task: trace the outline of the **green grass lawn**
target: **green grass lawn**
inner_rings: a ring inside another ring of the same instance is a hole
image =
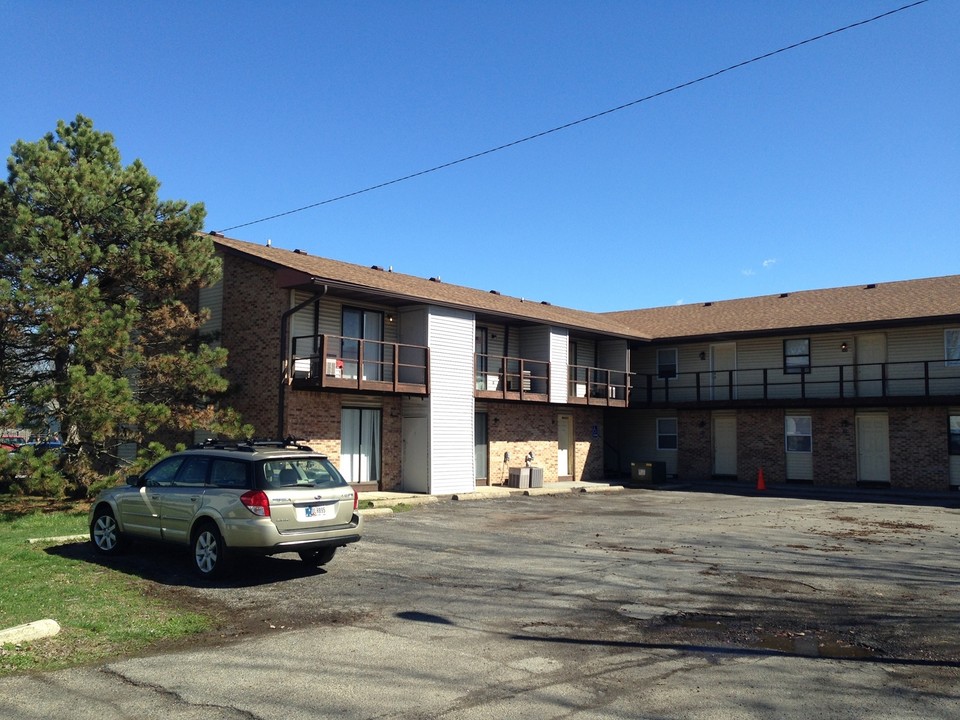
[[[63,504],[0,496],[0,629],[44,619],[54,619],[62,628],[57,636],[18,645],[8,644],[0,648],[0,675],[25,670],[51,669],[86,663],[141,651],[152,644],[206,631],[214,627],[214,618],[179,608],[173,600],[152,592],[151,583],[88,561],[73,559],[66,553],[50,552],[51,542],[29,543],[30,538],[49,538],[87,533],[87,506]]]

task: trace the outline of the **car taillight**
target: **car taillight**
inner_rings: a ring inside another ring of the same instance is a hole
[[[358,493],[355,487],[351,488],[353,490],[354,498],[353,509],[356,510],[358,509],[358,503],[359,499],[358,497]]]
[[[258,490],[252,490],[241,495],[240,500],[253,514],[263,517],[270,517],[270,507],[269,500],[265,492]]]

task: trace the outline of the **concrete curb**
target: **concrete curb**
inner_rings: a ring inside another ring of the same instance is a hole
[[[395,514],[392,507],[386,507],[382,508],[371,508],[359,510],[356,512],[365,518],[382,516]]]
[[[5,629],[0,630],[0,645],[7,644],[16,644],[29,641],[53,636],[59,633],[61,628],[55,620],[49,619],[44,619]]]
[[[84,534],[79,534],[77,535],[72,535],[41,538],[31,538],[26,541],[30,544],[46,543],[57,544],[70,542],[83,541],[88,539],[90,535]]]
[[[486,490],[478,492],[472,492],[460,493],[452,495],[450,499],[458,501],[484,500],[509,497],[515,493],[505,489],[495,489],[491,490]]]

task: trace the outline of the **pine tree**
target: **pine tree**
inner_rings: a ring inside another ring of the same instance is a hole
[[[69,491],[84,492],[96,478],[113,468],[120,443],[139,442],[159,432],[183,432],[201,428],[225,434],[243,433],[237,415],[216,405],[228,386],[218,372],[226,364],[226,352],[199,341],[198,331],[205,317],[183,301],[219,279],[220,266],[208,236],[201,233],[206,211],[201,204],[158,200],[159,183],[139,160],[124,166],[111,134],[95,130],[91,119],[78,115],[72,123],[58,122],[56,131],[33,143],[17,141],[8,162],[9,177],[0,190],[0,426],[20,422],[33,429],[59,428],[66,450],[55,458]]]

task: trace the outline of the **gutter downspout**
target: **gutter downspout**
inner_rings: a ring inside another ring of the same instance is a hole
[[[294,314],[310,304],[316,302],[328,292],[328,286],[319,282],[316,278],[311,278],[311,283],[320,286],[320,290],[316,292],[310,298],[287,310],[281,315],[280,342],[280,368],[281,372],[278,390],[278,412],[277,439],[284,439],[285,387],[287,379],[287,357],[288,323],[290,317]]]

